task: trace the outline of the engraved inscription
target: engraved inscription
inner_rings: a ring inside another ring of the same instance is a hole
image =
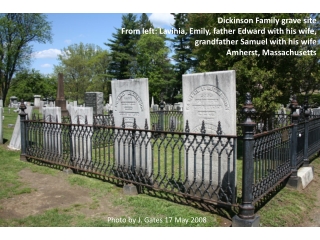
[[[205,118],[213,118],[217,115],[217,111],[223,110],[229,110],[230,106],[229,102],[225,94],[218,88],[212,85],[205,85],[201,86],[192,91],[187,100],[186,106],[186,110],[195,110],[198,117]]]
[[[136,92],[129,90],[125,90],[118,95],[116,99],[115,107],[114,111],[118,111],[121,112],[117,109],[119,108],[126,111],[130,111],[135,109],[136,104],[140,107],[140,111],[143,112],[144,110],[143,102],[142,101],[140,97]],[[121,106],[119,107],[118,105],[120,104]],[[137,108],[136,110],[138,110]]]

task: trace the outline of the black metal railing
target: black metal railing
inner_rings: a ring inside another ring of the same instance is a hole
[[[57,164],[80,171],[84,171],[98,174],[136,184],[147,186],[151,188],[201,200],[207,202],[218,202],[229,205],[236,203],[236,136],[218,135],[183,132],[155,131],[144,129],[130,129],[101,125],[96,125],[61,123],[53,123],[34,120],[25,121],[26,137],[26,158],[33,158]]]
[[[291,175],[290,154],[290,150],[292,134],[291,126],[281,128],[277,129],[267,132],[254,135],[254,153],[253,151],[254,166],[253,199],[255,202],[272,190],[278,183],[282,181],[286,178]]]
[[[176,131],[180,132],[184,131],[183,111],[167,111],[159,110],[161,111],[156,111],[150,112],[151,129],[154,130],[172,131]]]
[[[183,123],[182,112],[172,112],[166,116],[164,110],[151,116],[151,131],[147,122],[144,129],[116,127],[112,116],[95,116],[92,125],[86,124],[71,124],[70,119],[66,118],[60,123],[45,122],[39,119],[27,120],[24,112],[25,106],[20,106],[21,128],[21,159],[27,158],[39,160],[67,167],[79,171],[83,171],[162,191],[208,203],[218,203],[229,206],[239,206],[239,212],[236,221],[248,221],[245,225],[256,219],[255,212],[255,204],[284,181],[289,178],[288,184],[296,185],[298,168],[302,166],[308,166],[310,157],[319,152],[320,148],[320,116],[310,115],[306,102],[302,114],[297,114],[298,104],[294,96],[291,103],[291,114],[277,114],[272,124],[264,121],[271,129],[266,128],[261,132],[253,118],[257,115],[248,92],[243,109],[244,121],[238,126],[242,128],[240,136],[221,135],[223,123],[218,122],[217,134],[206,134],[204,121],[200,133],[190,133],[187,120],[182,128],[181,123],[175,124],[171,117],[175,116]],[[237,148],[241,148],[242,158],[242,169],[237,173]],[[237,174],[242,177],[242,184],[237,184],[236,179]],[[241,197],[237,196],[237,185],[241,190]],[[243,146],[236,146],[240,141]]]

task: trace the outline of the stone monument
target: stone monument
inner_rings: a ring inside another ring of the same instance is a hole
[[[39,108],[40,106],[40,101],[41,95],[34,95],[34,106],[35,108]]]
[[[60,73],[58,75],[58,82],[57,97],[55,101],[55,106],[61,108],[61,113],[63,117],[66,116],[68,116],[68,111],[66,107],[66,102],[64,92],[64,86],[63,75],[64,74]]]
[[[114,80],[111,82],[112,88],[112,97],[114,122],[116,127],[120,127],[141,129],[145,129],[146,120],[148,125],[150,124],[149,94],[148,82],[148,78],[142,78],[140,79],[118,80]],[[147,142],[147,137],[144,141],[141,138],[143,134],[135,140],[140,142],[133,148],[134,141],[126,141],[124,136],[118,141],[122,143],[120,145],[115,144],[116,158],[116,163],[120,160],[121,167],[124,165],[128,167],[134,167],[138,172],[139,168],[145,174],[151,173],[151,146]],[[118,151],[120,151],[120,159],[118,159]],[[137,159],[142,159],[141,163]],[[140,149],[145,149],[144,151],[140,151]],[[118,138],[122,137],[118,134]],[[146,168],[147,172],[144,172]]]
[[[52,123],[61,123],[61,107],[47,107],[43,109],[43,111],[44,129],[43,128],[44,145],[43,147],[48,151],[55,155],[59,155],[62,153],[62,149],[63,145],[61,140],[62,138],[61,134],[62,130],[61,129],[61,125],[55,124],[49,124]]]
[[[93,115],[102,115],[103,113],[103,93],[101,92],[86,92],[85,95],[85,106],[88,107],[92,107],[93,109]]]
[[[93,109],[90,107],[74,107],[70,106],[70,111],[72,127],[72,132],[71,134],[73,150],[72,157],[72,161],[74,162],[75,166],[79,167],[83,169],[87,169],[92,166],[92,145],[93,125],[92,127],[93,121]],[[88,126],[80,126],[85,124]]]
[[[185,124],[188,119],[190,133],[201,133],[202,129],[207,134],[232,135],[236,136],[236,84],[235,71],[219,71],[217,72],[210,72],[194,74],[189,74],[183,75],[183,113]],[[234,188],[236,184],[236,169],[234,161],[236,158],[236,153],[232,151],[230,144],[226,144],[226,138],[221,138],[221,144],[217,144],[214,150],[210,152],[209,148],[213,149],[213,145],[207,146],[207,151],[201,150],[206,148],[205,144],[200,144],[201,146],[196,150],[192,146],[188,148],[188,143],[186,143],[186,149],[189,149],[185,156],[185,162],[188,166],[185,173],[191,178],[196,177],[195,183],[198,187],[203,178],[207,187],[210,181],[214,187],[218,186],[226,189],[228,184]]]

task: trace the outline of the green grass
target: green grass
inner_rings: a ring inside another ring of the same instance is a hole
[[[280,191],[276,192],[275,196],[262,207],[257,213],[260,217],[262,226],[282,227],[289,226],[296,226],[302,223],[309,218],[309,214],[313,212],[313,209],[317,209],[317,196],[319,176],[320,170],[320,159],[319,157],[310,163],[314,168],[314,180],[303,190],[297,190],[285,187]]]

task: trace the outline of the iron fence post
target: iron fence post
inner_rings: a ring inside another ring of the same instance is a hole
[[[290,106],[291,110],[291,117],[293,126],[292,127],[292,133],[290,150],[291,154],[290,159],[291,171],[291,175],[288,181],[288,186],[294,188],[299,188],[300,183],[299,178],[297,174],[297,150],[298,138],[297,134],[298,130],[298,126],[299,114],[295,111],[298,107],[298,103],[296,99],[296,96],[294,95],[291,102]]]
[[[304,157],[303,161],[304,161],[303,165],[304,167],[308,167],[309,166],[308,149],[309,145],[308,147],[309,129],[309,121],[310,111],[308,109],[309,105],[308,104],[308,97],[306,96],[304,104],[304,115],[305,119],[304,126],[304,135],[305,139],[304,140]]]
[[[160,131],[163,131],[164,129],[164,110],[165,104],[163,100],[162,98],[159,104],[160,112]]]
[[[250,93],[246,93],[246,99],[245,104],[242,111],[245,115],[245,121],[241,124],[243,128],[243,156],[242,179],[242,201],[239,207],[239,214],[234,217],[232,221],[232,226],[237,227],[258,227],[260,222],[260,217],[255,214],[255,208],[253,202],[253,193],[252,195],[254,180],[254,160],[253,156],[254,150],[254,128],[256,124],[251,118],[256,112],[256,111],[251,101],[251,97]]]
[[[24,103],[24,101],[25,100],[21,99],[21,103],[19,109],[21,110],[19,114],[20,116],[20,122],[21,140],[21,149],[20,160],[25,161],[26,161],[26,131],[25,122],[27,113],[25,113],[25,109],[27,108]]]

